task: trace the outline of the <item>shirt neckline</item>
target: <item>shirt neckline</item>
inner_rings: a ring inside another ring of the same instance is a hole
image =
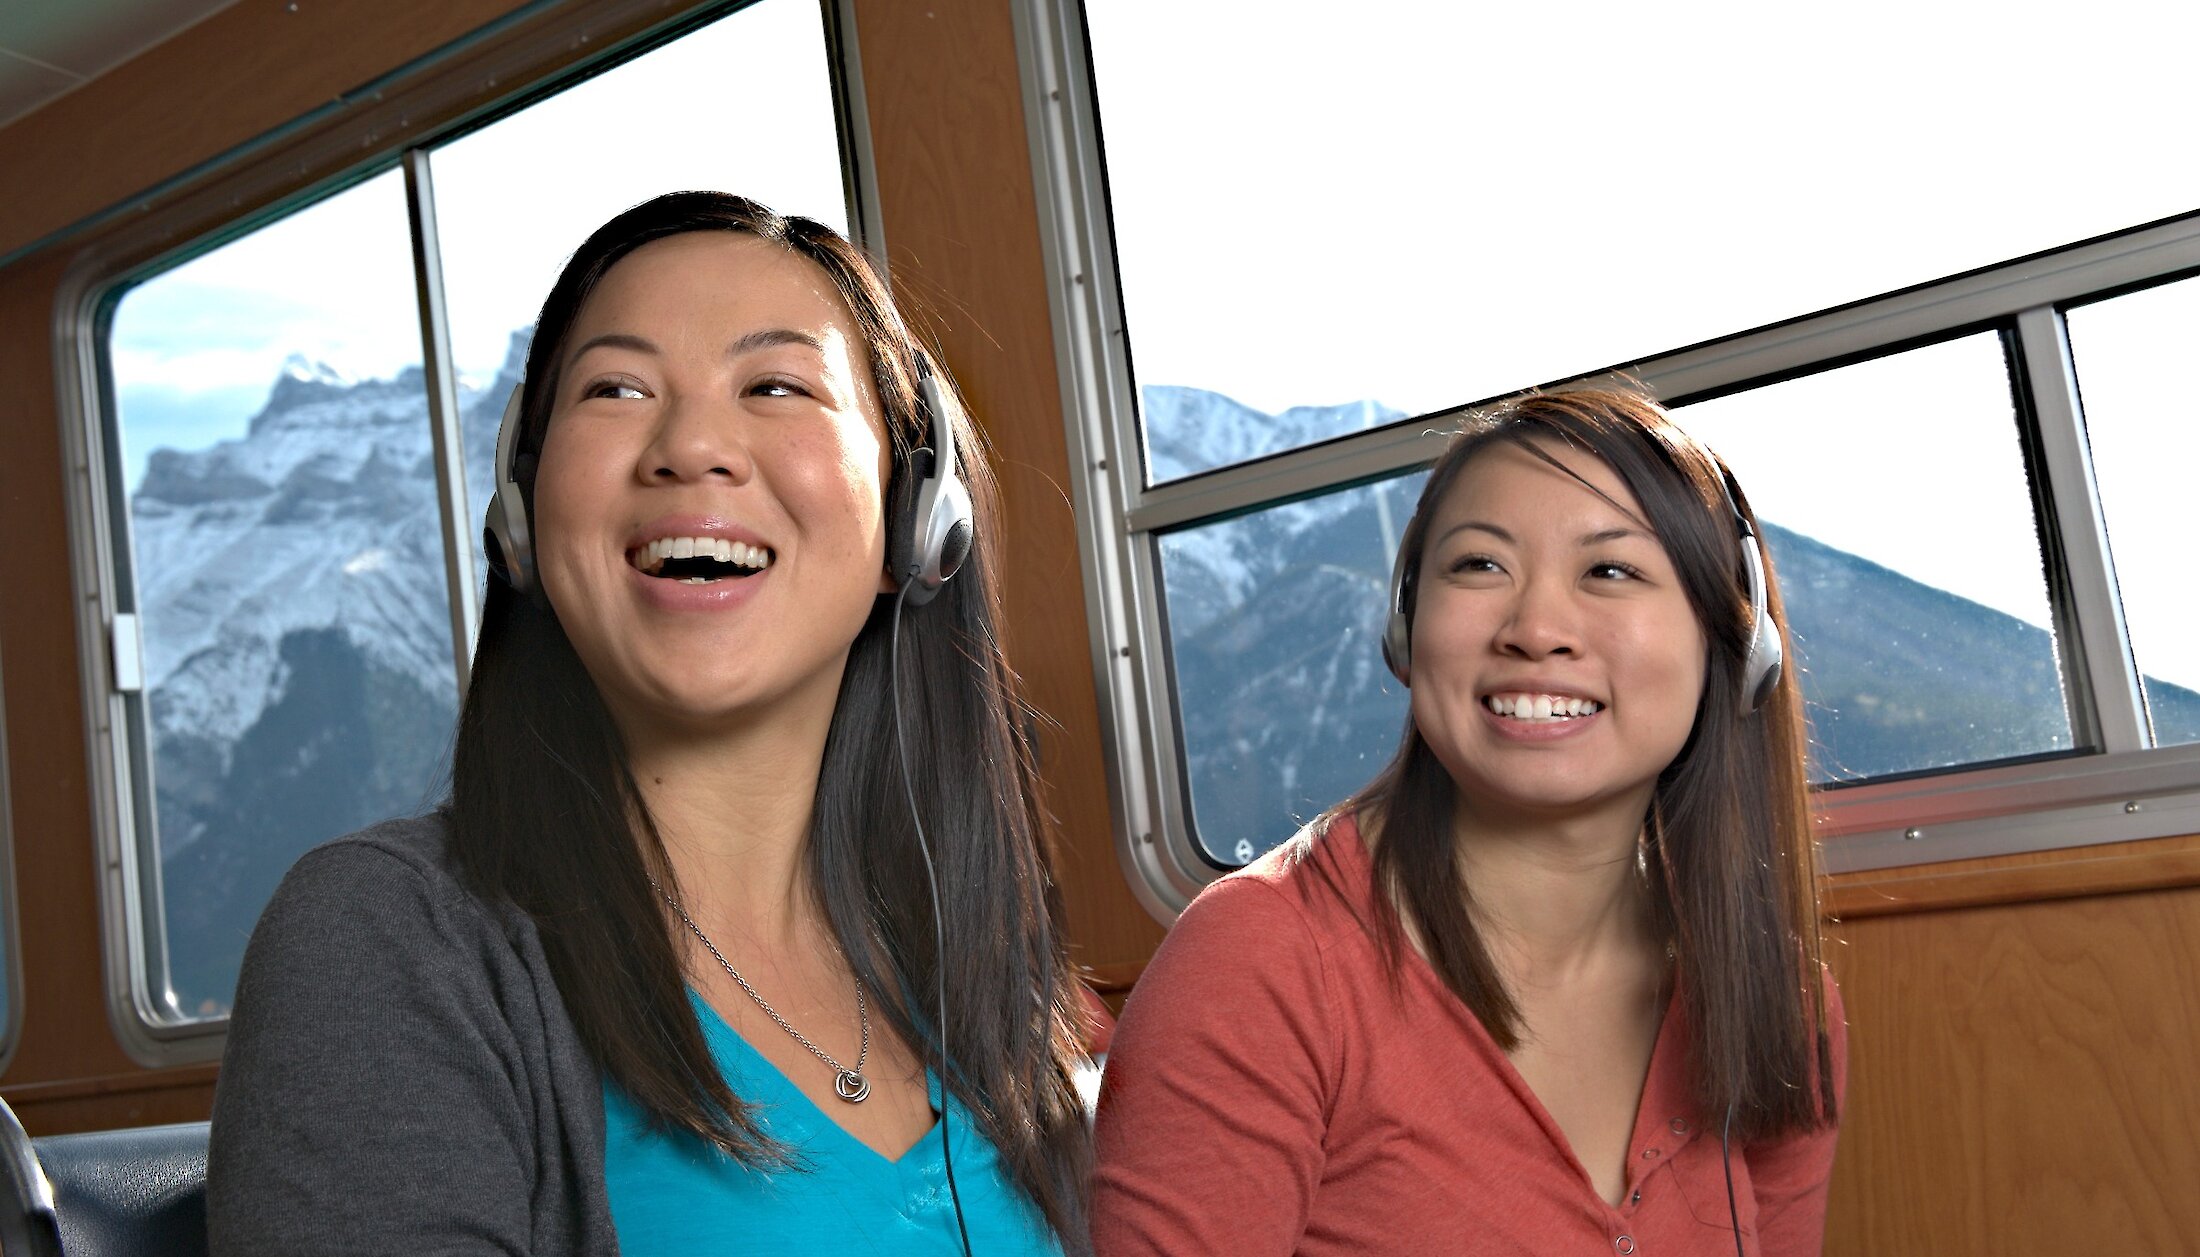
[[[793,1127],[779,1136],[799,1135],[787,1142],[800,1144],[813,1153],[827,1153],[852,1168],[904,1178],[926,1178],[928,1170],[940,1163],[941,1093],[936,1072],[926,1067],[926,1087],[935,1118],[925,1133],[897,1158],[890,1158],[854,1135],[828,1114],[774,1062],[759,1051],[691,986],[687,992],[715,1058],[739,1078],[734,1090],[745,1099],[768,1106],[775,1124]],[[952,1096],[945,1101],[954,1105],[955,1125],[967,1127],[969,1114]]]
[[[1405,944],[1406,963],[1434,996],[1466,1015],[1476,1050],[1484,1052],[1499,1072],[1499,1077],[1571,1167],[1588,1199],[1609,1213],[1629,1214],[1642,1181],[1698,1135],[1700,1122],[1688,1120],[1695,1106],[1687,1098],[1690,1088],[1682,1074],[1691,1043],[1678,981],[1669,992],[1645,1075],[1628,1145],[1622,1201],[1616,1205],[1604,1199],[1563,1130],[1481,1020],[1458,997],[1419,949]],[[1334,845],[1343,885],[1355,888],[1365,908],[1373,909],[1372,858],[1359,832],[1357,818],[1345,812],[1316,837],[1324,845]]]

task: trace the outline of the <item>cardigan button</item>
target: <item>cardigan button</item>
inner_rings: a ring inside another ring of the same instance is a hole
[[[1669,1129],[1676,1134],[1685,1134],[1688,1129],[1688,1124],[1684,1119],[1677,1117],[1671,1120],[1669,1124]]]
[[[1614,1241],[1615,1250],[1624,1257],[1637,1251],[1632,1236],[1620,1235]]]
[[[1643,1149],[1641,1156],[1643,1160],[1653,1160],[1657,1158],[1661,1155],[1660,1149],[1654,1147]]]

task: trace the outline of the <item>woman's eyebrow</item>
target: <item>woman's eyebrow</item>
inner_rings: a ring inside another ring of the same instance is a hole
[[[804,346],[820,353],[824,352],[824,341],[814,333],[792,328],[780,327],[755,330],[739,337],[728,347],[727,357],[736,357],[756,350],[790,344]]]
[[[583,343],[572,352],[568,361],[577,361],[579,357],[596,348],[619,348],[656,356],[660,351],[655,343],[641,336],[625,333],[606,333],[594,337]]]
[[[1468,520],[1453,525],[1431,541],[1425,544],[1431,548],[1447,540],[1456,533],[1469,530],[1485,532],[1508,544],[1517,544],[1515,538],[1503,528],[1491,523],[1475,520]]]
[[[793,328],[777,327],[751,331],[733,341],[726,350],[726,357],[735,357],[757,350],[790,344],[804,346],[821,353],[824,349],[824,341],[814,333]],[[592,337],[573,351],[570,359],[575,360],[591,350],[599,348],[618,348],[655,356],[661,352],[658,346],[647,338],[629,333],[611,332]]]
[[[1633,538],[1655,541],[1655,537],[1640,529],[1628,527],[1614,527],[1587,533],[1580,537],[1577,544],[1583,547],[1591,547],[1622,539]]]

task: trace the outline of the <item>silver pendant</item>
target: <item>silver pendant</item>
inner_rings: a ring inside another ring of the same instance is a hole
[[[841,1069],[835,1077],[834,1088],[836,1095],[841,1099],[850,1103],[860,1103],[868,1097],[871,1089],[869,1082],[862,1074],[852,1069]]]

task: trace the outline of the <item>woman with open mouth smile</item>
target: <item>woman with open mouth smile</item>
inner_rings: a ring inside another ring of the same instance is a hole
[[[215,1112],[208,1182],[214,1253],[718,1253],[1062,1254],[1085,1251],[1089,1135],[1074,1084],[1086,1012],[1055,920],[1024,698],[998,647],[997,497],[972,421],[865,256],[824,226],[721,193],[665,195],[621,214],[580,245],[548,297],[502,431],[487,525],[491,578],[444,807],[326,844],[296,864],[261,920],[244,962]]]

